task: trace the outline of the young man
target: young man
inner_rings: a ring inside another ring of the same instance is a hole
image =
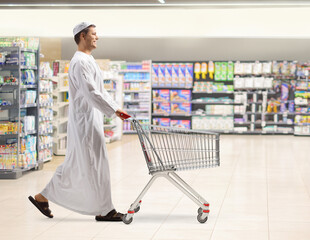
[[[125,114],[113,100],[104,88],[102,73],[91,53],[97,46],[98,37],[96,31],[95,25],[86,22],[82,22],[73,29],[74,38],[78,48],[70,63],[69,74],[69,117],[67,129],[68,129],[68,144],[64,163],[58,167],[54,175],[43,191],[33,197],[29,195],[29,200],[46,216],[52,218],[53,216],[49,208],[48,200],[76,212],[87,215],[95,215],[96,221],[122,221],[123,214],[117,212],[112,204],[110,182],[110,175],[103,126],[103,114],[110,117],[114,114],[123,120],[123,114]]]

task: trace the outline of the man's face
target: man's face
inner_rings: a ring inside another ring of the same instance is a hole
[[[86,36],[85,37],[85,43],[87,48],[91,50],[96,48],[97,46],[97,40],[99,39],[96,32],[96,28],[94,27],[90,27],[88,32]]]

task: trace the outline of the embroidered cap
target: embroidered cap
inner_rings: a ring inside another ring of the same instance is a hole
[[[86,28],[92,25],[95,26],[94,24],[87,22],[82,22],[80,23],[74,27],[73,32],[73,34],[74,36]]]

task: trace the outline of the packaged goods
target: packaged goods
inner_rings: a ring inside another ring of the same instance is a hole
[[[186,83],[186,65],[184,64],[180,64],[179,67],[179,87],[185,87]]]
[[[230,61],[229,63],[228,61],[227,72],[227,79],[228,81],[232,81],[234,78],[234,63]]]
[[[172,66],[172,86],[174,87],[178,87],[179,85],[179,64],[173,63]]]
[[[192,87],[193,83],[193,64],[189,63],[187,63],[186,66],[186,82],[185,87],[190,88]]]
[[[162,89],[160,90],[153,90],[153,101],[169,101],[170,99],[170,94],[169,89]]]
[[[158,78],[158,86],[163,87],[165,86],[165,82],[166,80],[165,76],[166,72],[166,65],[161,63],[160,65],[159,63]]]
[[[207,78],[206,77],[208,72],[208,66],[206,62],[202,62],[204,63],[201,63],[201,75],[203,80]]]
[[[189,90],[170,90],[170,101],[179,102],[190,101],[191,99],[191,91]]]
[[[202,65],[198,62],[197,61],[194,65],[194,69],[195,77],[196,80],[200,80],[201,66]]]
[[[162,102],[160,103],[153,103],[153,112],[157,114],[161,114],[168,115],[170,114],[170,103],[166,102]]]
[[[190,129],[191,121],[189,120],[171,120],[170,122],[170,126],[173,127],[177,127],[181,128]]]
[[[165,127],[169,127],[170,125],[170,119],[168,118],[154,118],[153,121],[153,125],[163,126]]]
[[[171,103],[171,114],[179,114],[184,115],[182,114],[186,115],[191,113],[191,104],[189,103]]]
[[[165,71],[165,86],[167,87],[171,87],[172,85],[172,64],[166,64]]]

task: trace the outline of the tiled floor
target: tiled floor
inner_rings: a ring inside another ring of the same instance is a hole
[[[164,179],[158,179],[143,199],[140,212],[134,215],[132,224],[96,222],[93,216],[84,216],[70,211],[51,203],[50,206],[55,217],[51,219],[46,218],[38,212],[28,200],[27,195],[33,195],[41,190],[50,179],[56,167],[63,161],[63,157],[54,157],[53,161],[46,164],[43,170],[31,172],[16,180],[0,180],[0,239],[7,240],[31,239],[38,240],[102,240],[125,239],[146,240],[150,239],[157,240],[193,240],[197,239],[228,240],[310,240],[310,138],[287,136],[242,136],[222,135],[221,140],[221,166],[217,168],[183,172],[177,172],[180,176],[210,202],[210,213],[208,221],[202,225],[196,220],[198,207],[177,189]],[[140,192],[150,178],[139,145],[137,136],[123,136],[123,141],[113,143],[108,145],[111,172],[113,201],[119,211],[125,212]]]

